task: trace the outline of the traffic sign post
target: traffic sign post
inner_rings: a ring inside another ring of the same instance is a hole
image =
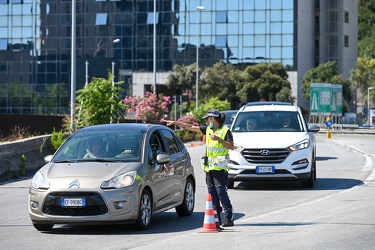
[[[327,116],[326,123],[327,128],[328,126],[327,137],[327,138],[331,138],[331,132],[330,130],[333,123],[332,122],[331,116]]]

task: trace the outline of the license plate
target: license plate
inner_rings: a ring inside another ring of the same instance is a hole
[[[61,206],[64,207],[82,207],[86,206],[86,203],[85,198],[62,198],[61,201]]]
[[[256,169],[256,173],[275,173],[275,167],[273,166],[257,166]]]

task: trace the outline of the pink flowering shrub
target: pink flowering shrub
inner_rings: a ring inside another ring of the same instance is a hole
[[[124,102],[125,108],[126,106],[126,111],[129,112],[136,112],[136,109],[139,102],[140,98],[135,96],[126,96],[123,102]]]
[[[151,92],[148,91],[142,99],[138,98],[135,96],[125,97],[124,102],[127,112],[135,112],[135,117],[139,119],[143,119],[147,123],[160,123],[163,119],[163,115],[169,112],[168,106],[171,102],[169,96],[164,96],[160,93],[157,98],[157,96]]]

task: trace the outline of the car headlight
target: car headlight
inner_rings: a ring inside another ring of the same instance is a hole
[[[42,173],[38,171],[33,177],[32,180],[31,187],[35,189],[48,189],[50,187],[50,183],[46,180]]]
[[[234,143],[234,147],[233,151],[238,151],[238,152],[242,151],[243,147],[239,145]]]
[[[117,176],[109,180],[102,183],[101,188],[105,189],[110,188],[122,188],[130,186],[135,182],[137,172],[135,171],[130,171],[132,172],[125,173]]]
[[[295,151],[303,149],[308,148],[310,144],[310,140],[308,139],[304,139],[304,140],[289,147],[290,150]]]

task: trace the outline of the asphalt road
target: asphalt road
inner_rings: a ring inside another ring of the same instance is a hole
[[[329,140],[324,133],[317,135],[317,181],[314,189],[302,189],[299,183],[282,182],[272,183],[236,183],[234,189],[228,191],[235,210],[235,226],[218,233],[200,233],[203,223],[207,191],[205,186],[203,170],[199,166],[199,160],[205,148],[199,143],[187,143],[195,167],[197,183],[195,212],[191,217],[181,218],[172,210],[155,216],[152,228],[144,232],[134,231],[128,226],[69,226],[61,225],[55,226],[52,232],[39,232],[34,229],[28,216],[27,202],[29,179],[0,185],[0,249],[190,249],[195,248],[206,249],[375,249],[375,175],[373,162],[375,155],[375,137],[367,135],[343,135],[333,134]]]

